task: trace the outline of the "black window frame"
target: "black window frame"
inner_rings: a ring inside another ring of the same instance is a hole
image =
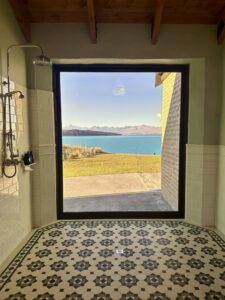
[[[134,63],[126,64],[118,64],[105,63],[101,64],[53,64],[53,83],[54,101],[55,123],[56,162],[56,179],[57,213],[57,219],[74,219],[119,218],[141,218],[174,219],[174,218],[181,219],[185,218],[185,184],[186,162],[186,145],[188,142],[188,115],[189,93],[189,64],[138,64]],[[61,110],[60,72],[177,72],[181,73],[181,96],[180,119],[179,172],[178,197],[178,211],[163,211],[158,212],[154,211],[131,211],[83,212],[63,212],[63,186],[62,135]]]

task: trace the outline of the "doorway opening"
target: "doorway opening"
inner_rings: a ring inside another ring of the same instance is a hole
[[[184,216],[185,188],[185,148],[187,141],[188,80],[188,65],[115,65],[102,64],[98,65],[54,65],[54,80],[56,128],[57,168],[57,205],[59,218],[132,217],[179,218]]]

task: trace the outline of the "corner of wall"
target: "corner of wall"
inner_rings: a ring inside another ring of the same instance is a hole
[[[35,74],[35,82],[30,84],[36,89],[30,89],[30,117],[31,139],[31,147],[35,158],[38,164],[36,166],[32,176],[32,188],[33,210],[33,219],[35,227],[39,227],[50,223],[56,221],[56,162],[54,122],[54,102],[52,88],[52,67],[42,67],[36,66],[34,70]]]
[[[12,179],[7,178],[1,174],[0,181],[0,254],[0,263],[2,263],[32,229],[32,223],[31,208],[32,204],[31,197],[31,191],[30,172],[24,172],[20,164],[17,169],[17,175]],[[16,137],[15,144],[15,151],[18,147],[21,159],[22,154],[30,149],[28,118],[28,96],[26,84],[26,64],[24,52],[18,49],[18,51],[12,51],[11,56],[11,78],[14,82],[11,82],[11,87],[20,90],[25,96],[24,100],[18,99],[11,99],[12,128]],[[12,11],[9,5],[8,1],[0,1],[0,61],[0,91],[4,92],[1,78],[6,76],[6,49],[10,44],[21,43],[25,43]],[[2,111],[3,105],[2,98],[0,101],[0,120],[2,125],[3,117]],[[3,129],[1,124],[0,133],[0,141],[3,142]],[[6,128],[9,126],[6,122]],[[2,154],[2,146],[0,151]],[[1,165],[2,167],[2,158]]]
[[[220,143],[219,150],[218,167],[218,171],[217,178],[218,176],[217,192],[216,213],[215,220],[216,228],[225,235],[225,186],[224,182],[225,174],[225,43],[223,44],[222,73],[222,94],[221,101],[220,128]]]

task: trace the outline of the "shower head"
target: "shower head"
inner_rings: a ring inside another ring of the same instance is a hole
[[[50,58],[42,54],[40,55],[35,57],[35,60],[34,58],[33,63],[34,65],[43,66],[51,65],[51,62]]]
[[[19,100],[20,98],[21,100],[25,98],[25,97],[22,93],[22,91],[19,96]]]
[[[19,99],[24,99],[25,98],[22,92],[20,91],[12,91],[5,94],[6,97],[11,97],[16,94],[19,94]]]

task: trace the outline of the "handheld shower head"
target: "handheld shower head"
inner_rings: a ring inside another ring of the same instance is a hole
[[[22,93],[22,91],[19,96],[19,99],[24,99],[25,97]]]
[[[12,91],[5,94],[6,97],[12,97],[14,95],[19,94],[19,99],[24,99],[25,98],[22,92],[20,91],[15,90],[17,91]]]

